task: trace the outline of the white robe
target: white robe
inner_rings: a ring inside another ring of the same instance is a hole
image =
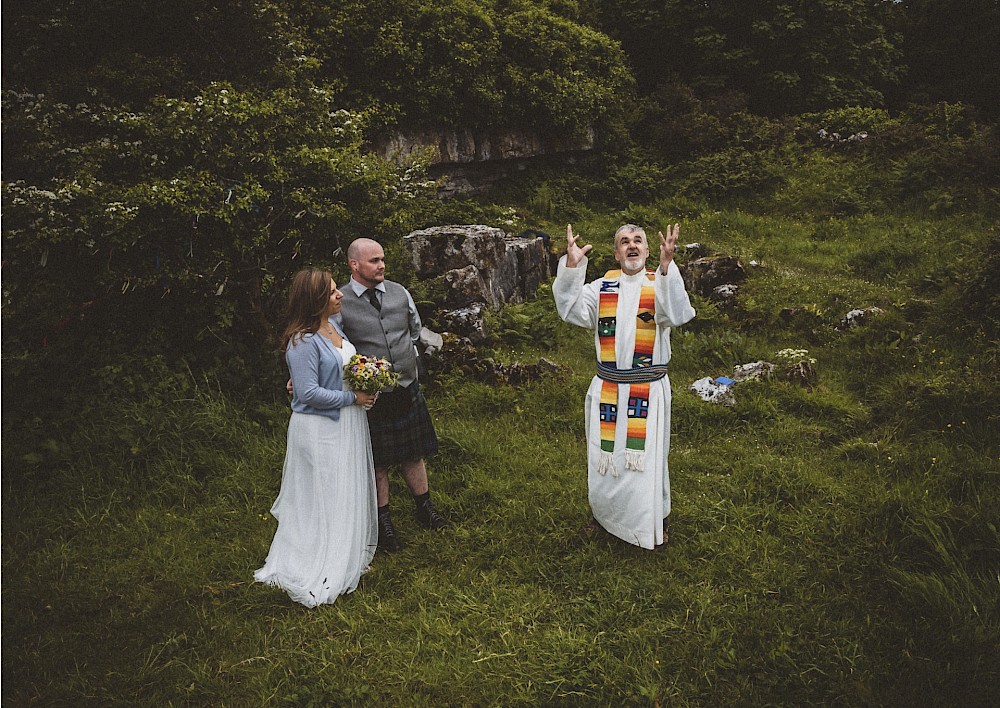
[[[589,500],[594,517],[608,532],[625,541],[650,550],[663,542],[662,521],[670,514],[670,493],[667,457],[669,450],[671,389],[668,376],[650,384],[644,469],[640,471],[627,470],[625,466],[626,411],[629,385],[618,385],[618,419],[615,442],[614,465],[617,474],[599,474],[601,454],[599,409],[602,380],[594,376],[585,399],[585,412],[588,458],[588,480]],[[565,255],[560,261],[557,276],[553,283],[553,292],[559,314],[564,321],[594,330],[596,354],[600,357],[600,345],[597,333],[599,295],[601,279],[586,284],[586,258],[575,268],[567,268]],[[683,325],[695,316],[678,267],[672,261],[665,277],[657,270],[654,282],[656,335],[653,354],[653,364],[667,364],[671,358],[669,327]],[[617,306],[616,343],[616,367],[630,369],[634,350],[635,322],[642,285],[648,281],[644,271],[632,276],[622,274]]]

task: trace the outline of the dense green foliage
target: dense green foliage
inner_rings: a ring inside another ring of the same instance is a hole
[[[5,273],[5,285],[19,314],[37,326],[43,312],[57,312],[78,303],[155,290],[170,321],[187,321],[195,335],[202,326],[230,323],[241,312],[244,324],[262,318],[255,334],[268,331],[262,301],[269,297],[274,276],[286,273],[298,257],[310,259],[334,256],[348,234],[388,231],[406,220],[408,201],[431,186],[415,171],[393,166],[360,151],[363,117],[338,108],[334,94],[312,86],[301,90],[239,91],[228,84],[214,83],[190,99],[157,98],[141,113],[82,103],[72,107],[32,94],[9,95],[6,126],[24,142],[11,160],[11,172],[21,177],[5,184],[5,235],[14,259]],[[53,292],[54,284],[72,282],[77,302],[66,303],[64,292]]]
[[[171,2],[86,0],[37,4],[5,12],[3,54],[3,694],[5,703],[522,705],[997,704],[1000,681],[1000,487],[1000,379],[1000,139],[995,122],[997,2],[936,0],[771,2],[446,0]],[[734,305],[694,296],[698,318],[674,335],[673,530],[668,549],[652,554],[619,543],[588,524],[581,404],[593,364],[591,336],[558,321],[545,285],[536,301],[491,314],[492,339],[480,355],[525,362],[543,355],[566,367],[561,374],[519,387],[484,385],[459,366],[440,372],[427,390],[444,450],[431,464],[432,490],[456,525],[442,534],[418,533],[398,478],[391,498],[410,550],[377,562],[357,593],[311,613],[250,580],[275,527],[267,512],[278,487],[288,410],[273,336],[289,275],[303,264],[326,265],[343,278],[343,247],[358,234],[385,241],[391,275],[415,287],[398,244],[408,230],[445,223],[480,223],[560,234],[568,221],[594,245],[594,270],[612,262],[606,237],[621,223],[682,223],[682,239],[757,262]],[[527,131],[557,139],[595,130],[597,149],[568,165],[539,162],[482,198],[439,201],[422,154],[403,165],[379,158],[370,147],[395,130]],[[686,391],[691,382],[788,349],[807,349],[819,375],[811,387],[777,379],[739,386],[733,408],[709,406]],[[869,305],[884,310],[865,327],[837,329],[847,310]]]
[[[495,3],[458,0],[425,3],[397,0],[377,3],[357,2],[338,4],[335,9],[323,2],[302,3],[308,33],[313,39],[321,65],[318,78],[342,82],[352,105],[371,107],[388,125],[407,129],[453,127],[477,130],[533,129],[546,133],[573,134],[603,123],[632,81],[621,51],[609,38],[538,4],[529,2]]]
[[[338,263],[346,242],[364,233],[392,241],[432,219],[437,204],[420,155],[405,164],[387,163],[369,150],[370,141],[389,128],[461,125],[469,128],[520,129],[571,136],[600,125],[630,81],[621,51],[605,36],[536,5],[519,3],[499,9],[474,3],[274,3],[261,1],[219,6],[193,1],[170,5],[92,0],[13,14],[14,42],[4,43],[4,293],[5,352],[57,361],[58,335],[72,324],[72,356],[80,359],[79,341],[94,335],[104,349],[180,354],[195,370],[213,370],[243,359],[252,371],[262,364],[255,351],[272,338],[284,283],[303,261]]]
[[[999,57],[996,48],[1000,42],[1000,4],[995,0],[968,0],[959,4],[948,0],[904,0],[891,25],[901,38],[900,46],[903,53],[905,72],[903,80],[896,91],[890,91],[890,100],[898,104],[914,101],[922,103],[933,101],[964,102],[977,106],[995,120],[1000,116],[1000,103],[995,99],[1000,93]]]
[[[777,115],[838,105],[881,105],[885,88],[897,82],[900,71],[899,54],[885,25],[891,3],[873,3],[866,0],[825,0],[821,2],[702,2],[695,0],[671,0],[667,2],[631,0],[603,4],[604,23],[630,52],[641,84],[651,89],[666,83],[683,82],[708,98],[744,104],[755,112]]]

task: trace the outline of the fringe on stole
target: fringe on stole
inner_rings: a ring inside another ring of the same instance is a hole
[[[613,453],[604,451],[601,450],[597,472],[602,475],[606,475],[609,471],[614,478],[618,478],[620,473],[614,463]]]
[[[645,455],[644,451],[639,450],[625,449],[625,465],[627,470],[642,472],[644,468],[644,459]]]
[[[644,471],[644,461],[645,455],[644,451],[627,449],[625,452],[625,469],[631,471],[640,472]],[[598,473],[602,475],[607,475],[609,471],[615,479],[620,477],[620,472],[614,463],[614,457],[612,453],[601,451],[598,466]]]

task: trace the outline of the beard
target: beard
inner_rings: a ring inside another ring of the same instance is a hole
[[[625,257],[621,263],[621,265],[624,270],[635,271],[644,270],[646,258],[639,256]]]

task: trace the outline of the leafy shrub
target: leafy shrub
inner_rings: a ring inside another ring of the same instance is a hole
[[[988,237],[981,249],[977,250],[970,259],[970,271],[964,280],[962,303],[967,312],[970,320],[977,320],[986,331],[994,333],[1000,332],[1000,227],[994,226],[989,233]]]
[[[505,97],[503,120],[509,126],[531,126],[561,133],[583,134],[601,121],[631,89],[633,81],[620,48],[605,35],[561,17],[546,8],[526,3],[516,3],[509,11],[498,14],[497,23],[500,30],[504,61],[498,82]]]
[[[995,207],[995,195],[1000,183],[995,165],[1000,161],[1000,142],[995,127],[977,124],[970,107],[959,104],[939,104],[932,107],[913,107],[901,116],[899,147],[887,171],[886,188],[901,200],[917,200],[934,210],[947,212],[971,204],[985,203],[989,209]]]
[[[315,65],[311,47],[289,12],[289,4],[258,0],[247,2],[214,4],[193,0],[165,3],[143,0],[122,3],[117,0],[89,0],[85,3],[20,7],[6,14],[10,41],[4,44],[4,88],[25,88],[70,105],[101,103],[126,106],[136,111],[156,96],[191,96],[212,82],[228,81],[240,88],[267,86],[274,88],[288,87],[303,70]]]
[[[572,220],[579,214],[585,199],[585,193],[581,185],[566,179],[551,179],[543,182],[536,187],[527,201],[527,205],[531,212],[544,219],[567,220]]]
[[[859,214],[878,209],[881,205],[877,195],[872,196],[869,189],[872,179],[870,167],[863,162],[848,160],[840,156],[810,150],[799,159],[791,161],[780,175],[783,183],[775,192],[775,206],[786,214],[809,214],[821,219]]]
[[[551,285],[543,284],[537,291],[533,300],[523,303],[509,304],[491,316],[492,322],[488,329],[490,334],[488,344],[495,348],[528,347],[551,351],[557,343],[556,334],[561,322],[552,298]]]
[[[401,128],[409,130],[422,128],[529,129],[565,136],[585,133],[606,117],[632,82],[622,52],[610,39],[577,21],[571,7],[561,8],[522,2],[508,3],[500,7],[477,0],[444,0],[439,2],[391,0],[375,4],[358,0],[339,3],[303,2],[284,9],[292,26],[306,39],[302,55],[317,65],[313,79],[343,88],[346,108],[373,113],[372,127],[379,136]]]
[[[907,107],[902,116],[904,120],[912,121],[922,127],[925,135],[946,140],[957,139],[970,139],[975,137],[984,129],[976,117],[976,111],[972,106],[960,103],[941,102],[927,105],[913,104]]]
[[[697,158],[685,165],[686,176],[678,180],[680,189],[686,196],[701,197],[731,197],[767,193],[780,182],[774,166],[774,155],[769,152],[763,152],[740,147],[731,147]]]
[[[209,339],[225,347],[270,341],[288,275],[306,262],[335,262],[354,233],[399,234],[431,196],[433,185],[424,179],[421,165],[393,165],[362,151],[363,117],[338,108],[334,91],[307,86],[294,90],[240,91],[227,84],[214,84],[190,99],[158,98],[143,112],[101,105],[67,106],[36,95],[5,93],[4,133],[17,141],[17,155],[9,162],[4,186],[5,328],[15,346],[28,347],[39,322],[58,320],[96,306],[119,311],[120,322],[163,326],[164,339],[157,344],[174,358],[190,355],[192,342]],[[101,320],[85,317],[81,326]]]
[[[500,33],[493,14],[476,1],[454,0],[434,3],[389,1],[376,8],[369,3],[357,1],[338,3],[336,9],[306,2],[294,15],[311,38],[321,65],[319,74],[326,82],[343,85],[350,105],[360,110],[378,105],[380,121],[372,126],[379,134],[405,116],[409,127],[482,127],[501,108],[503,97],[496,82],[502,57]]]
[[[800,4],[772,3],[718,5],[693,2],[637,2],[600,4],[601,22],[608,32],[621,39],[645,93],[664,83],[688,83],[704,96],[723,96],[736,93],[757,113],[777,114],[849,104],[880,105],[883,87],[899,75],[898,52],[886,26],[889,6],[872,6],[860,0],[838,0],[829,2]],[[670,38],[670,49],[665,51],[663,38]]]
[[[632,154],[627,161],[612,163],[608,168],[607,178],[599,188],[604,201],[610,204],[619,204],[635,202],[650,202],[662,194],[670,191],[672,171],[670,167],[665,167],[638,154]]]
[[[837,133],[846,139],[851,135],[868,134],[869,138],[855,144],[862,145],[872,144],[867,140],[876,140],[879,135],[899,124],[899,119],[893,119],[885,109],[861,106],[847,106],[813,113],[802,114],[795,119],[804,137],[812,139],[821,129],[829,133]]]
[[[726,145],[727,137],[722,120],[709,112],[690,87],[672,83],[662,85],[650,94],[635,101],[634,108],[626,117],[629,132],[647,158],[665,165],[671,165],[696,155],[709,153]]]

